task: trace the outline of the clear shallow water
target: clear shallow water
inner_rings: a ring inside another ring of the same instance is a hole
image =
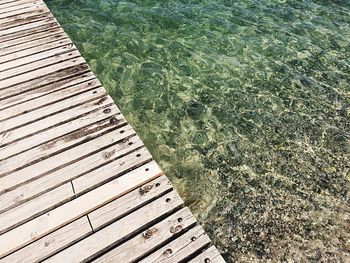
[[[49,6],[115,100],[155,157],[229,262],[350,262],[350,72],[350,0],[258,0],[187,0],[158,1],[144,0],[127,1],[109,0],[46,0]]]

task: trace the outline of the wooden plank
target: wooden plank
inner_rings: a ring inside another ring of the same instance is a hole
[[[62,153],[56,155],[50,158],[34,164],[28,167],[12,172],[10,176],[6,176],[0,177],[0,193],[3,193],[15,188],[27,182],[32,181],[58,169],[68,165],[77,161],[78,160],[97,152],[107,146],[118,142],[131,136],[135,134],[134,130],[128,125],[123,127],[116,130],[110,132],[91,141],[86,142]],[[119,147],[127,147],[126,143]],[[119,132],[124,131],[122,134]]]
[[[13,53],[7,54],[9,55],[0,56],[1,61],[0,64],[0,72],[3,71],[26,64],[41,60],[50,57],[58,55],[67,52],[76,50],[76,48],[70,40],[71,39],[67,38],[58,38],[53,40],[53,41],[43,45],[23,50]],[[2,75],[5,73],[1,73]]]
[[[11,53],[11,49],[15,46],[20,45],[26,45],[27,43],[27,47],[32,47],[31,41],[37,41],[34,43],[43,43],[40,41],[46,41],[42,39],[51,35],[59,33],[59,34],[63,34],[65,35],[64,31],[58,26],[56,26],[51,28],[43,31],[33,32],[31,34],[22,36],[14,39],[12,40],[4,41],[0,41],[0,52],[4,52],[4,54]],[[22,49],[26,49],[26,46],[23,48]],[[34,44],[32,45],[36,45],[38,44]],[[13,51],[17,51],[16,49]]]
[[[142,231],[150,225],[163,216],[169,214],[177,208],[183,205],[183,202],[176,192],[173,191],[159,198],[147,205],[126,216],[79,242],[43,262],[68,262],[72,263],[77,262],[86,262],[101,254],[106,249],[116,245],[125,239],[138,232]],[[93,226],[93,220],[89,215],[90,221]]]
[[[62,100],[50,105],[50,107],[46,107],[37,109],[13,118],[4,120],[0,122],[0,144],[4,144],[9,140],[2,139],[1,141],[1,137],[5,137],[2,134],[19,127],[23,127],[24,125],[39,121],[44,122],[40,127],[41,129],[57,124],[57,122],[55,123],[50,119],[46,120],[42,120],[48,117],[53,118],[58,117],[54,115],[61,113],[62,116],[62,112],[73,108],[82,105],[86,104],[94,100],[98,101],[94,103],[97,103],[106,95],[106,91],[101,87],[97,87],[90,90],[87,87],[86,90],[87,90],[72,97]],[[35,126],[37,127],[32,130],[32,133],[39,130],[39,126]],[[29,131],[22,133],[22,136],[29,133]],[[2,119],[7,116],[0,116],[0,119]],[[8,137],[10,133],[7,133],[6,137]],[[68,114],[72,113],[71,111],[66,113]],[[66,118],[71,116],[72,115],[67,115]],[[90,86],[85,83],[84,85]]]
[[[5,6],[9,4],[2,5],[0,9],[0,14],[3,14],[17,10],[25,9],[26,8],[40,5],[43,3],[39,1],[34,1],[36,2],[28,3],[29,2],[24,3],[18,2],[18,4],[16,5]]]
[[[225,261],[220,254],[217,249],[213,246],[211,246],[196,257],[188,262],[189,263],[201,263],[199,262],[208,263],[225,263]]]
[[[120,159],[115,162],[112,162],[98,169],[80,177],[72,181],[76,194],[84,192],[98,185],[115,178],[126,172],[131,169],[140,165],[151,161],[152,157],[146,148],[142,148]],[[112,157],[116,154],[113,150],[107,154]]]
[[[0,122],[0,148],[5,146],[12,142],[32,135],[41,131],[68,121],[91,111],[91,109],[87,106],[92,106],[96,109],[100,105],[102,100],[106,101],[110,97],[103,97],[105,92],[102,88],[96,88],[81,94],[79,94],[74,97],[69,99],[68,101],[64,101],[54,104],[47,108],[40,108],[27,114],[23,114],[20,116]],[[85,93],[90,93],[97,96],[96,98],[90,97]],[[69,106],[69,101],[71,99],[73,105]],[[63,106],[60,111],[59,106]],[[109,110],[105,110],[107,114]],[[21,122],[23,119],[23,125]]]
[[[15,2],[18,0],[0,0],[0,5],[6,4],[11,2]]]
[[[95,78],[95,77],[89,69],[88,64],[78,64],[78,65],[64,69],[56,71],[47,75],[33,79],[29,81],[12,86],[12,88],[0,90],[0,108],[6,108],[23,102],[64,88]]]
[[[9,13],[16,11],[19,11],[24,9],[36,7],[42,5],[44,5],[44,3],[40,1],[34,1],[36,2],[28,3],[19,3],[16,5],[8,6],[0,9],[0,15],[7,15],[5,14]],[[6,4],[9,5],[9,4],[10,3]]]
[[[1,73],[2,79],[3,80],[0,80],[1,85],[6,79],[16,77],[17,83],[21,81],[21,76],[18,76],[31,71],[33,71],[33,69],[43,68],[50,65],[55,64],[59,62],[73,58],[79,59],[80,54],[77,50],[73,50],[73,51],[63,53],[58,55],[54,57],[48,57],[48,58],[33,62],[29,64],[25,64],[9,70],[5,71]]]
[[[25,31],[29,29],[36,28],[40,26],[45,25],[49,23],[58,22],[52,17],[48,17],[48,18],[41,20],[29,23],[8,28],[9,29],[1,29],[0,32],[2,36],[10,35],[19,32]]]
[[[34,0],[15,0],[17,1],[7,2],[9,3],[4,3],[0,2],[0,10],[4,10],[5,8],[17,6],[25,4],[31,3],[35,4],[34,3],[38,1]]]
[[[88,113],[99,108],[102,106],[110,104],[112,100],[109,96],[105,97],[98,96],[95,100],[75,101],[78,103],[75,105],[71,105],[74,106],[60,111],[58,109],[55,114],[47,116],[45,115],[40,118],[36,121],[34,119],[24,126],[20,124],[16,118],[11,121],[4,121],[3,123],[11,124],[13,127],[13,129],[9,131],[0,133],[0,149],[16,141],[33,135],[54,126],[58,126],[71,120],[75,119],[80,116]],[[98,88],[88,92],[92,93],[99,90]],[[23,115],[23,119],[28,119],[31,117]],[[39,112],[43,112],[38,110],[34,115],[34,116]],[[99,89],[102,95],[103,90]],[[95,93],[96,96],[98,93]],[[108,114],[109,112],[104,113]]]
[[[47,31],[57,27],[59,27],[59,25],[57,21],[35,27],[30,29],[19,31],[15,33],[4,35],[0,35],[0,43],[3,43],[7,41],[11,41],[16,39],[25,37],[30,36],[33,34],[40,33],[44,31]]]
[[[8,61],[12,59],[14,55],[13,54],[11,58],[10,55],[17,52],[22,51],[22,55],[24,51],[29,49],[33,50],[36,47],[41,47],[44,52],[46,46],[52,42],[56,42],[62,40],[67,39],[67,35],[63,32],[57,30],[55,31],[51,32],[41,35],[43,36],[39,39],[34,39],[30,41],[28,41],[24,43],[18,43],[17,41],[17,44],[12,46],[7,46],[7,48],[0,49],[0,55],[1,61],[2,63],[6,62],[6,56],[8,56],[7,62]],[[37,49],[36,53],[37,52],[41,50],[41,49]],[[25,55],[29,55],[31,53],[27,54],[29,53],[25,54]],[[18,54],[17,55],[17,57],[21,57]]]
[[[123,243],[92,262],[97,263],[131,262],[134,262],[145,256],[153,250],[162,246],[171,239],[181,234],[196,223],[196,221],[190,210],[186,207],[156,224],[150,227],[145,231],[139,234],[133,238]]]
[[[31,4],[27,6],[19,9],[10,11],[3,13],[0,14],[0,19],[2,19],[11,16],[17,15],[28,12],[36,10],[39,10],[46,7],[42,4],[32,5]]]
[[[1,260],[5,263],[9,262],[30,263],[42,260],[82,238],[91,233],[91,229],[86,217],[83,217],[84,220],[80,219],[48,235],[10,255]],[[133,191],[104,206],[104,209],[107,205],[109,211],[114,208],[113,214],[115,215],[114,220],[122,217],[128,212],[135,210],[147,203],[154,200],[161,195],[171,190],[173,188],[165,176],[161,176],[146,185],[159,185],[151,189],[146,193],[142,195],[139,194],[139,188]],[[112,207],[111,204],[115,204]],[[116,212],[118,210],[118,215]]]
[[[18,249],[46,235],[102,206],[154,179],[162,175],[162,170],[158,167],[150,167],[149,172],[136,173],[137,171],[135,170],[128,173],[77,198],[59,207],[52,210],[48,213],[38,217],[0,236],[0,257],[5,256]],[[173,205],[173,202],[169,202],[168,205]],[[77,243],[82,245],[82,242]]]
[[[194,254],[210,244],[210,240],[201,226],[196,226],[195,228],[191,229],[187,232],[170,243],[162,248],[153,253],[139,262],[142,263],[153,263],[160,262],[164,263],[177,262],[188,262],[188,258]]]
[[[126,172],[130,167],[127,163],[122,164],[122,160],[115,160],[120,156],[143,146],[142,142],[136,135],[126,141],[111,146],[103,150],[93,154],[52,172],[33,181],[31,181],[11,191],[6,192],[0,196],[0,207],[1,211],[5,211],[26,202],[63,184],[70,181],[94,171],[97,168],[112,162],[116,162],[116,167],[120,166],[119,170],[115,170],[115,175],[117,177]],[[114,158],[104,158],[112,152],[116,152]],[[134,144],[129,145],[130,141]],[[139,163],[143,163],[141,159]]]
[[[38,240],[19,250],[0,260],[3,263],[29,263],[38,262],[56,253],[60,250],[65,248],[92,233],[92,230],[89,223],[88,218],[85,216],[73,222]]]
[[[19,0],[0,0],[0,5],[6,4],[11,2],[15,2]]]
[[[2,30],[7,29],[26,24],[31,23],[50,18],[52,18],[52,15],[47,11],[42,10],[42,12],[31,12],[23,14],[17,16],[13,16],[1,19],[0,20],[0,33],[1,31]]]
[[[22,114],[26,114],[31,111],[33,111],[46,106],[51,105],[58,102],[72,97],[81,93],[101,86],[101,83],[97,79],[93,79],[86,82],[80,83],[76,85],[71,86],[68,88],[59,90],[55,92],[52,92],[48,94],[35,99],[30,100],[26,102],[16,105],[16,107],[12,107],[0,110],[0,121],[15,117]]]
[[[137,189],[136,189],[96,210],[90,213],[89,216],[93,223],[93,229],[97,231],[102,228],[121,218],[132,211],[140,208],[144,205],[150,202],[171,191],[173,188],[171,184],[164,174],[163,175]],[[152,166],[157,164],[153,161],[148,164],[143,166],[143,168],[138,169],[142,171],[146,166]]]
[[[61,138],[66,139],[70,136],[75,136],[80,131],[81,134],[86,134],[87,129],[98,129],[98,127],[105,126],[107,122],[103,121],[108,119],[109,122],[118,122],[118,125],[121,125],[123,116],[120,114],[119,110],[115,107],[110,107],[111,111],[108,113],[103,113],[98,109],[103,109],[108,105],[108,99],[105,103],[101,103],[100,108],[91,108],[92,111],[84,114],[77,119],[75,118],[69,121],[61,123],[54,128],[43,131],[32,135],[32,136],[21,139],[23,140],[16,141],[6,146],[2,147],[0,151],[0,160],[6,159],[12,156],[34,148],[39,146],[43,149],[50,148],[56,145]],[[89,128],[90,124],[92,126]]]
[[[48,62],[53,64],[44,65],[40,68],[21,74],[17,67],[16,72],[22,75],[19,76],[18,75],[14,78],[11,78],[0,80],[0,90],[3,89],[8,88],[17,84],[32,80],[36,78],[41,77],[60,70],[70,67],[76,66],[85,63],[85,60],[81,57],[74,57],[78,52],[71,52],[60,56],[60,60],[49,59],[47,60],[34,63],[31,64],[32,67],[37,66],[33,64],[43,64]]]
[[[115,166],[110,168],[112,175],[107,179],[96,182],[95,187],[116,178],[150,161],[150,157],[147,151],[146,154],[144,148],[136,149],[143,146],[141,140],[138,138],[134,138],[129,141],[133,141],[133,145],[126,145],[122,142],[108,148],[69,165],[61,169],[55,171],[36,180],[27,183],[11,191],[6,192],[1,195],[0,204],[0,213],[6,211],[15,207],[69,181],[83,176],[87,177],[91,174],[96,173],[96,169],[100,170],[106,165],[111,163]],[[138,158],[137,162],[128,161],[128,154],[133,150],[137,150],[136,154],[143,151],[144,155]],[[84,189],[85,190],[75,194],[81,194],[90,189]],[[109,156],[112,152],[115,156]]]
[[[70,199],[74,196],[74,192],[71,183],[67,183],[47,193],[42,195],[37,198],[20,205],[6,212],[1,213],[0,220],[0,235],[9,230],[17,226],[22,224],[36,216]]]
[[[15,171],[44,160],[75,146],[93,139],[108,131],[117,127],[123,127],[126,123],[126,121],[121,114],[118,118],[118,123],[111,123],[110,117],[99,122],[89,126],[80,129],[74,132],[58,138],[52,141],[42,144],[27,151],[18,154],[0,161],[0,175],[10,174],[11,171]]]

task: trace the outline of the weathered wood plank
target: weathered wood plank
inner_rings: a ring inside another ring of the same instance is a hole
[[[163,195],[168,192],[170,192],[173,188],[171,184],[167,178],[163,175],[148,183],[115,200],[96,210],[90,213],[89,217],[93,223],[93,229],[96,231],[117,220],[124,216],[134,209],[137,209]],[[152,162],[143,166],[143,168],[151,166],[156,165],[155,161]]]
[[[97,168],[114,161],[116,167],[120,166],[119,170],[113,170],[115,173],[115,178],[130,170],[130,165],[127,163],[122,163],[124,157],[117,160],[119,156],[135,150],[143,146],[142,141],[136,136],[132,137],[125,142],[118,143],[98,152],[77,161],[43,176],[33,181],[31,181],[11,191],[9,191],[0,196],[0,207],[1,211],[10,209],[28,201],[53,189],[65,183],[94,171]],[[112,152],[116,153],[115,154],[114,158],[104,158]],[[128,144],[132,141],[132,145]],[[139,163],[143,163],[141,159]]]
[[[34,1],[36,2],[17,2],[19,3],[15,5],[7,4],[2,5],[0,9],[0,14],[3,14],[17,10],[25,9],[26,8],[35,6],[33,7],[35,7],[39,5],[42,5],[42,2],[38,1]]]
[[[88,218],[85,216],[75,221],[36,241],[21,249],[2,259],[1,260],[2,263],[29,263],[38,262],[56,253],[60,250],[71,245],[76,242],[88,235],[92,233],[92,230],[89,223]]]
[[[15,171],[44,160],[62,152],[63,151],[93,139],[109,131],[109,130],[124,126],[126,123],[126,121],[121,114],[118,119],[118,123],[111,123],[110,117],[92,125],[86,127],[82,127],[78,130],[74,132],[58,138],[52,141],[42,144],[27,151],[18,154],[0,161],[0,175],[10,174],[11,171]]]
[[[17,81],[20,81],[21,77],[20,75],[25,75],[23,74],[29,72],[34,69],[43,68],[50,65],[55,64],[59,62],[73,58],[79,59],[80,53],[76,50],[71,50],[73,51],[66,52],[62,54],[58,54],[57,56],[51,57],[30,63],[31,64],[25,64],[12,69],[10,69],[1,73],[2,79],[0,82],[0,85],[7,79],[15,77]]]
[[[150,227],[145,231],[139,234],[133,238],[123,243],[92,262],[97,263],[131,262],[135,262],[157,248],[162,246],[176,236],[181,234],[196,223],[196,220],[190,211],[187,207],[184,208],[160,222]]]
[[[43,262],[68,262],[72,263],[77,262],[85,262],[99,255],[106,249],[112,246],[116,245],[124,239],[134,234],[143,230],[163,216],[169,214],[175,209],[183,205],[181,198],[173,191],[159,198],[147,205],[124,217],[90,236],[76,244],[57,254]],[[93,224],[93,220],[89,216],[91,224]]]
[[[7,119],[0,122],[0,143],[4,144],[9,140],[1,139],[2,135],[8,131],[13,130],[19,127],[23,127],[25,125],[29,125],[34,122],[39,122],[40,120],[43,125],[39,125],[41,129],[52,126],[56,124],[50,119],[58,116],[55,115],[61,116],[63,111],[71,109],[78,106],[82,105],[86,107],[87,103],[97,100],[95,103],[99,106],[98,102],[107,94],[104,88],[99,87],[88,89],[89,85],[86,83],[83,84],[87,86],[86,91],[79,93],[72,97],[62,100],[50,105],[50,107],[46,107],[37,109],[13,118]],[[71,116],[71,115],[75,116],[71,110],[70,112],[66,112],[67,114],[66,118]],[[35,126],[36,128],[33,127],[32,133],[39,130],[39,126]],[[5,116],[0,115],[0,119],[3,119]],[[21,134],[24,135],[30,132],[28,131]],[[48,117],[51,117],[45,121],[44,119]],[[5,136],[8,137],[9,133]],[[61,113],[61,115],[57,114]]]
[[[46,12],[42,11],[40,13],[35,11],[33,12],[29,12],[18,15],[8,17],[0,19],[0,30],[9,29],[7,28],[13,27],[18,25],[22,25],[28,23],[35,22],[44,18],[53,17],[51,13],[50,13],[48,9]]]
[[[225,263],[225,261],[220,254],[217,249],[213,246],[211,246],[211,247],[202,252],[202,253],[193,259],[188,262],[189,263]]]
[[[15,1],[11,1],[6,3],[2,3],[2,0],[0,3],[0,10],[3,10],[9,7],[19,6],[24,4],[33,3],[33,4],[39,2],[35,0],[17,0]]]
[[[25,203],[18,206],[6,212],[0,214],[0,235],[12,228],[19,225],[24,223],[42,212],[52,208],[67,200],[72,198],[74,196],[74,192],[71,183],[67,183],[47,193],[42,195],[37,198]]]
[[[128,125],[123,127],[116,130],[110,132],[91,141],[89,141],[68,150],[62,153],[56,155],[50,158],[34,164],[28,167],[12,172],[10,176],[0,177],[0,193],[6,192],[19,186],[27,182],[32,181],[41,177],[48,173],[56,170],[62,167],[62,166],[66,166],[78,160],[97,152],[107,146],[125,139],[135,134],[134,130]],[[127,143],[123,143],[120,147],[127,147]],[[120,131],[124,131],[121,135]]]
[[[38,217],[0,236],[0,257],[5,256],[18,249],[50,233],[88,213],[108,203],[138,187],[162,175],[162,171],[159,167],[153,168],[148,172],[135,175],[135,171],[126,174],[79,197],[59,207],[52,210],[48,213]],[[112,238],[112,235],[103,235],[107,238]],[[174,204],[172,202],[168,202],[169,206]],[[82,241],[76,244],[83,244]],[[68,249],[63,251],[69,251]]]
[[[98,167],[102,166],[112,161],[116,162],[116,168],[121,164],[121,160],[107,159],[104,157],[112,151],[116,152],[116,156],[120,156],[121,154],[129,152],[143,146],[142,142],[136,135],[128,140],[128,142],[122,142],[111,146],[106,149],[84,158],[53,172],[21,186],[13,190],[3,194],[0,199],[0,208],[3,210],[14,207],[22,203],[24,203],[65,183],[71,180],[73,180],[92,171]],[[128,165],[123,164],[119,169],[114,168],[115,173],[116,175],[124,173]],[[129,142],[133,142],[133,144],[129,146]]]
[[[79,54],[75,51],[76,52],[71,52],[61,55],[59,60],[49,59],[31,64],[32,68],[27,67],[28,72],[24,73],[21,73],[21,69],[17,68],[16,70],[18,75],[11,78],[0,80],[0,90],[3,89],[8,88],[15,85],[47,75],[51,73],[71,67],[86,63],[84,59],[76,54]],[[42,64],[40,68],[34,69],[34,64]],[[16,74],[16,72],[11,72],[12,74]],[[49,64],[45,65],[48,61]]]
[[[53,104],[58,102],[72,97],[81,93],[101,86],[101,83],[96,79],[92,79],[92,80],[74,85],[68,88],[59,90],[32,100],[16,105],[16,107],[12,107],[0,110],[0,121],[15,117],[22,114],[26,114],[30,112]]]
[[[153,263],[160,262],[164,263],[177,262],[188,262],[188,258],[194,254],[210,244],[210,240],[201,226],[196,226],[195,228],[191,229],[187,232],[170,243],[162,248],[158,250],[139,262],[142,263]]]
[[[56,26],[49,29],[43,30],[45,31],[32,32],[31,34],[27,35],[21,36],[12,40],[4,41],[0,41],[0,52],[4,52],[1,54],[5,54],[13,52],[18,50],[23,49],[30,47],[32,47],[31,41],[33,41],[34,42],[33,47],[34,46],[45,43],[45,42],[44,38],[56,34],[60,34],[66,36],[66,35],[63,30],[58,26]],[[21,47],[16,48],[17,45]]]
[[[1,63],[25,56],[42,51],[48,50],[53,46],[52,42],[56,43],[53,47],[57,47],[57,43],[61,44],[60,41],[64,41],[64,39],[69,39],[63,32],[57,31],[50,32],[42,36],[42,38],[25,42],[26,43],[18,43],[13,46],[7,46],[7,48],[0,49],[0,55]],[[35,52],[30,53],[31,50]],[[17,53],[22,52],[19,54]]]
[[[86,217],[84,217],[50,234],[6,257],[0,261],[5,263],[9,262],[30,263],[45,259],[59,250],[64,248],[91,233],[91,229]],[[103,207],[104,208],[108,205],[108,211],[113,210],[114,220],[118,219],[125,215],[128,212],[132,211],[153,200],[172,189],[171,185],[165,176],[162,176],[148,183],[147,185],[159,185],[158,187],[154,187],[146,193],[142,195],[139,194],[139,188],[119,198]],[[193,217],[188,221],[193,220]]]
[[[0,70],[2,76],[3,72],[10,69],[34,62],[64,53],[75,50],[76,48],[70,40],[69,38],[58,38],[52,42],[45,44],[41,46],[31,48],[23,50],[17,52],[2,56],[0,56],[1,61],[0,64]]]
[[[70,133],[74,134],[80,130],[88,128],[87,126],[94,124],[95,125],[99,125],[99,127],[103,124],[102,120],[109,119],[114,116],[117,117],[112,121],[118,121],[122,118],[114,115],[120,114],[119,110],[115,107],[110,107],[111,111],[108,113],[103,113],[102,109],[110,105],[110,101],[107,100],[96,107],[91,108],[89,112],[83,114],[77,119],[71,116],[70,115],[71,119],[67,121],[61,122],[54,128],[42,131],[34,134],[21,140],[14,141],[14,142],[5,146],[0,147],[0,160],[5,159],[14,155],[28,150],[38,146],[43,145],[50,141],[50,146],[51,146],[57,143],[61,136],[68,137]],[[18,136],[22,136],[19,133]]]
[[[0,90],[0,107],[1,109],[9,107],[23,102],[67,87],[95,78],[91,71],[89,71],[89,67],[85,64],[78,64],[78,65],[59,70],[55,72],[33,79],[29,81],[17,84],[8,89]]]
[[[120,159],[115,162],[110,163],[94,171],[80,177],[72,181],[76,194],[86,191],[98,185],[114,178],[120,176],[121,173],[124,173],[133,168],[153,160],[151,155],[146,148],[142,148]],[[116,153],[113,150],[106,155],[106,157],[113,158]],[[146,164],[145,169],[149,169]]]
[[[1,31],[2,30],[9,29],[14,27],[26,24],[31,23],[50,18],[52,18],[52,16],[48,11],[46,12],[44,11],[40,13],[35,12],[31,12],[23,14],[17,16],[13,16],[1,19],[0,20],[0,33]]]
[[[53,17],[50,17],[37,21],[21,25],[14,26],[7,29],[0,29],[0,32],[2,36],[5,36],[17,33],[18,32],[26,31],[28,29],[36,28],[40,26],[55,22],[57,22]]]
[[[3,43],[7,41],[12,41],[17,39],[21,39],[24,37],[28,37],[34,34],[40,33],[51,30],[51,29],[59,27],[59,25],[57,21],[54,22],[39,26],[26,30],[19,31],[15,33],[4,35],[0,35],[0,43]]]
[[[30,4],[29,5],[16,10],[14,10],[3,13],[0,14],[0,19],[2,19],[11,16],[20,14],[31,11],[38,10],[45,8],[47,7],[42,4],[38,4],[34,5]]]

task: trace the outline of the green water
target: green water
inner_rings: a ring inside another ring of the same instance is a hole
[[[350,0],[344,0],[157,0],[137,0],[129,1],[107,0],[46,0],[49,6],[136,130],[205,228],[228,262],[350,262],[350,30]]]

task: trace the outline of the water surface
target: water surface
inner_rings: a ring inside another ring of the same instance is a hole
[[[350,1],[346,0],[160,0],[137,0],[129,1],[107,0],[47,0],[46,2],[136,130],[223,254],[228,262],[349,262],[350,258],[350,56]]]

